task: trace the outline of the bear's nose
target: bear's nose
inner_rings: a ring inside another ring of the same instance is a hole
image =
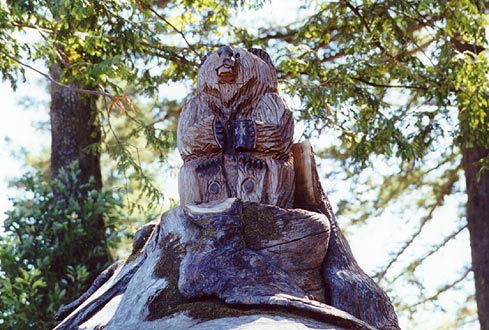
[[[229,46],[223,46],[219,48],[217,52],[220,57],[222,56],[225,57],[234,57],[234,50]]]

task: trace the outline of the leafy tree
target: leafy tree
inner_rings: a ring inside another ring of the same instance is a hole
[[[304,102],[300,117],[309,122],[314,129],[323,132],[334,130],[339,139],[339,144],[328,150],[328,155],[335,156],[356,175],[363,169],[371,168],[380,157],[394,159],[389,163],[399,168],[398,173],[389,173],[375,189],[378,193],[369,206],[354,210],[358,219],[391,203],[398,201],[400,196],[414,190],[430,192],[418,198],[419,206],[429,211],[419,219],[418,227],[385,267],[378,272],[377,279],[384,282],[393,265],[419,235],[448,196],[456,192],[462,170],[465,175],[467,203],[466,220],[470,235],[472,254],[472,267],[461,272],[461,277],[441,288],[440,293],[452,287],[468,276],[471,270],[474,276],[479,319],[482,329],[489,329],[488,301],[489,297],[488,275],[488,206],[489,173],[487,169],[489,143],[488,68],[486,31],[488,6],[484,1],[444,1],[435,3],[422,1],[361,1],[315,2],[314,13],[302,24],[291,25],[285,30],[267,31],[262,40],[278,40],[282,42],[281,60],[282,78],[288,92],[299,96]],[[440,244],[424,256],[429,257],[464,229],[462,224]],[[407,266],[404,273],[409,276],[424,261],[420,258]]]
[[[72,86],[67,90],[92,95],[79,98],[90,104],[90,121],[101,132],[99,141],[95,130],[90,151],[110,154],[117,162],[119,172],[132,175],[143,184],[143,190],[156,200],[158,195],[138,158],[141,148],[128,143],[128,138],[139,139],[142,134],[149,148],[164,157],[173,141],[172,132],[179,106],[160,99],[156,102],[159,113],[134,112],[129,97],[136,94],[153,95],[161,84],[194,79],[201,55],[221,44],[266,47],[278,65],[280,81],[285,92],[302,100],[301,108],[296,113],[298,119],[309,124],[308,136],[314,132],[320,136],[334,136],[339,142],[322,151],[322,155],[336,160],[357,192],[346,202],[339,203],[339,212],[358,223],[393,205],[404,206],[406,199],[421,210],[408,220],[415,228],[389,262],[376,273],[377,281],[388,286],[402,278],[424,293],[423,284],[416,276],[416,269],[468,227],[472,251],[472,265],[432,296],[419,300],[420,305],[436,298],[474,274],[479,319],[482,330],[489,329],[488,300],[488,224],[487,193],[489,183],[488,136],[488,68],[486,35],[488,5],[483,1],[458,0],[435,2],[427,0],[403,1],[308,1],[304,6],[303,19],[288,25],[254,27],[253,32],[234,19],[241,14],[232,9],[240,6],[250,7],[241,1],[200,1],[192,0],[151,2],[139,0],[134,2],[104,1],[68,1],[55,3],[40,1],[8,1],[0,13],[0,39],[5,46],[0,51],[5,56],[0,62],[2,76],[14,83],[25,68],[26,60],[43,59],[51,69],[50,80]],[[460,189],[466,193],[466,221],[427,251],[400,270],[393,267],[415,242],[450,196],[459,195]],[[11,38],[12,32],[29,30],[37,31],[46,40],[32,45]],[[375,182],[368,176],[381,158],[392,168]],[[119,134],[112,124],[117,113],[129,121],[132,132]],[[411,312],[416,306],[406,304],[402,297],[397,297],[398,308]],[[155,118],[165,119],[165,125],[155,125]],[[58,78],[53,70],[56,64],[61,70]]]
[[[23,77],[25,68],[33,69],[47,78],[51,83],[51,127],[52,137],[51,172],[54,179],[58,170],[75,160],[79,161],[83,182],[93,175],[97,184],[101,185],[99,152],[107,152],[117,161],[120,169],[133,169],[150,195],[156,199],[158,195],[137,161],[137,150],[118,138],[110,124],[111,114],[124,113],[135,129],[131,135],[144,134],[149,147],[161,155],[166,154],[174,138],[175,106],[168,102],[157,106],[154,111],[164,110],[163,118],[169,119],[168,128],[158,129],[151,120],[156,116],[134,116],[135,108],[127,94],[153,97],[162,84],[195,78],[201,57],[216,44],[213,40],[225,33],[228,18],[233,9],[245,5],[242,1],[230,0],[158,2],[152,6],[151,1],[60,1],[25,0],[21,1],[8,1],[0,6],[0,40],[6,45],[0,52],[3,56],[0,67],[4,79],[8,79],[14,88],[18,79]],[[49,69],[49,74],[33,68],[27,62],[41,60]],[[18,35],[39,34],[39,42],[23,42],[21,38],[11,38]],[[114,136],[112,141],[103,140],[108,136]]]
[[[73,164],[61,170],[56,180],[50,184],[38,173],[25,175],[15,183],[23,192],[22,197],[12,199],[14,209],[7,212],[7,218],[4,224],[5,232],[0,238],[0,329],[51,329],[54,325],[54,314],[61,305],[73,301],[98,275],[86,267],[96,259],[100,262],[93,267],[100,269],[107,266],[105,262],[107,247],[114,249],[120,239],[120,199],[110,191],[99,191],[94,180],[80,185],[79,180],[80,171],[77,165]],[[101,240],[93,240],[97,229],[95,225],[101,217],[104,221],[105,235]],[[64,199],[58,199],[53,192],[63,195]]]
[[[46,194],[52,188],[52,197],[34,196],[41,210],[27,218],[11,216],[6,222],[6,238],[13,248],[4,245],[6,258],[2,265],[6,312],[2,319],[8,328],[45,328],[51,321],[55,309],[78,295],[112,257],[107,233],[112,231],[106,220],[107,214],[93,210],[88,216],[79,217],[83,230],[89,228],[83,250],[78,248],[75,240],[66,240],[54,259],[49,253],[53,247],[42,236],[48,236],[50,240],[62,239],[59,235],[79,237],[78,229],[70,227],[61,233],[56,227],[69,225],[71,218],[63,212],[72,208],[72,193],[77,195],[77,207],[84,210],[95,207],[90,201],[95,193],[103,194],[100,154],[104,151],[116,160],[117,175],[123,174],[134,182],[139,180],[141,193],[149,196],[149,204],[159,201],[160,195],[143,166],[141,156],[142,148],[131,144],[143,135],[148,147],[162,160],[174,143],[175,105],[168,101],[162,106],[169,121],[162,127],[157,127],[156,113],[142,114],[135,111],[134,104],[125,93],[154,95],[159,84],[194,77],[206,38],[200,29],[200,21],[209,26],[224,25],[231,9],[242,3],[235,1],[193,1],[161,2],[155,7],[148,1],[58,1],[20,0],[0,3],[0,39],[2,43],[0,66],[3,78],[9,80],[14,88],[27,67],[47,78],[51,84],[50,124],[52,140],[50,170],[52,183],[62,180],[66,169],[74,162],[80,165],[68,193],[55,183],[39,193]],[[22,238],[31,232],[15,232],[14,228],[23,227],[25,221],[36,221],[36,226],[54,226],[56,230],[42,233],[39,246],[44,245],[37,253],[35,260],[28,260],[19,265],[13,261],[23,260],[28,252]],[[122,112],[131,124],[130,131],[116,132],[113,117]],[[75,276],[80,285],[70,287],[72,292],[66,293],[67,273],[71,277]],[[15,211],[24,212],[25,204],[32,204],[32,200],[24,199],[14,205]],[[184,27],[195,34],[193,47],[180,29]],[[64,258],[72,263],[68,266],[58,266],[59,252],[65,250]],[[31,66],[33,60],[46,65],[48,73]],[[24,42],[22,36],[26,35],[38,34],[38,41]],[[60,280],[65,281],[62,289],[52,286]],[[82,255],[70,255],[73,248]],[[42,189],[40,182],[33,188]],[[141,206],[137,201],[131,207]],[[43,260],[43,264],[39,266],[38,259]]]

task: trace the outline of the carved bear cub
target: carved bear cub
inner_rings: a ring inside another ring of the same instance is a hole
[[[276,72],[268,54],[258,49],[235,49],[225,46],[206,56],[199,70],[197,84],[197,93],[184,106],[178,123],[178,148],[184,162],[179,174],[179,189],[181,204],[200,203],[222,200],[230,197],[288,208],[292,207],[294,196],[294,174],[292,152],[294,124],[292,114],[284,101],[278,94]]]

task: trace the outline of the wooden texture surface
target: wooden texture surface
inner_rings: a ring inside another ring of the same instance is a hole
[[[293,145],[294,168],[295,172],[295,193],[294,206],[299,207],[302,205],[320,205],[323,197],[319,188],[320,184],[319,178],[316,173],[317,173],[313,150],[310,142],[307,140]]]
[[[266,53],[256,50],[232,49],[225,47],[209,54],[199,70],[197,92],[185,105],[180,117],[178,127],[178,148],[184,161],[179,176],[179,189],[181,205],[222,200],[229,197],[238,197],[245,201],[258,202],[287,208],[292,206],[294,195],[294,174],[292,154],[293,134],[294,126],[292,114],[278,93],[275,69]]]
[[[304,260],[296,262],[306,268],[315,267],[320,269],[329,230],[328,220],[323,215],[302,210],[286,210],[271,206],[240,202],[232,199],[207,206],[195,206],[184,209],[180,207],[165,213],[158,222],[147,225],[137,233],[132,256],[116,264],[98,278],[88,292],[63,311],[66,316],[55,330],[87,330],[104,329],[108,330],[193,329],[262,329],[263,325],[285,329],[360,329],[373,330],[371,326],[349,314],[308,297],[308,288],[295,280],[301,276],[307,276],[307,271],[285,270],[289,265],[280,259],[289,253],[296,254],[301,246],[294,246],[269,253],[265,250],[302,240],[305,246],[316,247],[314,262],[307,259],[303,250]],[[254,224],[252,228],[248,228],[257,214],[267,218],[275,228],[289,228],[287,232],[273,232]],[[263,324],[254,322],[259,314],[261,318],[274,319]],[[250,235],[255,230],[261,231],[261,236]]]
[[[303,210],[288,210],[272,206],[235,200],[225,211],[215,209],[205,204],[188,208],[186,212],[189,221],[200,229],[199,241],[187,247],[187,253],[180,269],[181,279],[179,283],[180,291],[188,298],[206,295],[215,295],[226,300],[236,296],[252,298],[262,296],[272,296],[276,294],[287,294],[299,297],[310,297],[318,301],[324,302],[324,294],[321,270],[327,249],[329,234],[329,221],[324,215]]]
[[[294,156],[303,155],[308,159],[297,162],[296,166],[297,174],[296,206],[314,212],[322,213],[329,219],[331,231],[327,254],[323,266],[323,275],[326,297],[326,303],[332,306],[345,311],[379,329],[392,330],[399,330],[398,320],[393,306],[388,296],[359,266],[344,235],[338,225],[329,200],[322,187],[317,171],[313,152],[309,143],[303,143],[294,146]]]

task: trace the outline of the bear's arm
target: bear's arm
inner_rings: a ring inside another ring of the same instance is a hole
[[[181,113],[178,124],[177,139],[177,145],[180,153],[184,161],[194,159],[203,156],[214,156],[221,148],[216,138],[214,131],[214,116],[209,109],[202,104],[197,96],[186,103]]]
[[[277,94],[266,94],[261,100],[257,107],[254,117],[255,121],[256,133],[255,150],[260,153],[279,154],[290,152],[293,144],[294,124],[294,120],[291,112],[281,97]]]

